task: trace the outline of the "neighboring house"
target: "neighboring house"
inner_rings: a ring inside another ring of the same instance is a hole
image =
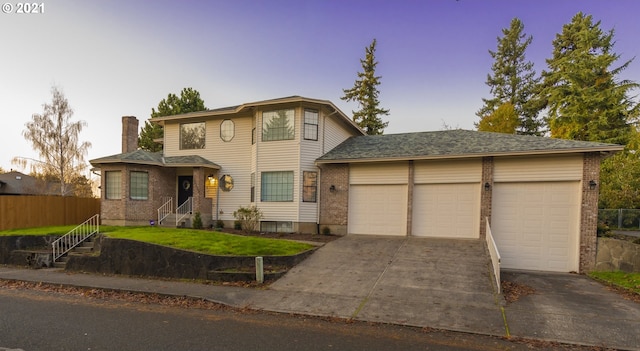
[[[150,120],[164,126],[164,152],[154,154],[137,149],[137,119],[123,116],[123,153],[90,161],[102,171],[102,220],[109,224],[139,224],[158,219],[158,209],[171,197],[173,206],[192,199],[193,211],[199,211],[207,224],[219,218],[229,227],[233,224],[233,211],[242,206],[256,205],[264,214],[260,231],[330,232],[339,234],[386,235],[472,239],[485,238],[489,223],[502,257],[502,268],[568,272],[589,270],[595,263],[600,158],[623,148],[618,145],[460,130],[367,136],[343,113],[328,101],[295,96],[175,116],[159,117]]]
[[[11,171],[9,172],[0,174],[0,195],[59,195],[59,185],[56,183],[47,182],[37,178],[15,171]]]

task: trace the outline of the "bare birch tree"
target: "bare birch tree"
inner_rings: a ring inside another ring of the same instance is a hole
[[[36,172],[55,178],[60,184],[60,194],[64,196],[73,194],[73,180],[77,178],[86,167],[85,156],[91,144],[87,141],[79,142],[79,135],[83,128],[88,124],[84,121],[72,122],[73,110],[63,93],[57,86],[51,88],[52,96],[52,102],[43,104],[44,111],[40,114],[33,114],[31,121],[25,124],[26,128],[22,133],[26,140],[30,141],[34,150],[39,153],[40,159],[32,164],[32,172]],[[25,167],[30,159],[18,156],[13,158],[12,163]]]

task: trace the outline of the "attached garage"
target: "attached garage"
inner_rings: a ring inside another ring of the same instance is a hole
[[[348,233],[353,234],[388,235],[405,236],[407,227],[408,171],[407,162],[377,165],[352,165],[349,172],[350,176],[348,221]]]
[[[623,149],[620,145],[548,138],[532,136],[457,130],[351,137],[315,161],[321,169],[320,225],[347,234],[368,234],[448,238],[485,239],[487,230],[485,218],[490,220],[490,228],[500,254],[501,268],[565,272],[586,272],[595,265],[597,216],[600,162],[603,157]]]
[[[503,268],[562,272],[579,271],[580,208],[581,200],[580,182],[582,175],[582,155],[560,157],[504,159],[495,160],[491,226],[493,235],[501,255]]]
[[[479,238],[480,210],[480,184],[482,173],[482,164],[481,159],[473,159],[469,160],[427,161],[415,162],[413,197],[412,228],[412,236],[429,237],[468,238]]]

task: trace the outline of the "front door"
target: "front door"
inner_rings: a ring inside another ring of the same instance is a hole
[[[179,206],[183,204],[188,198],[193,196],[193,176],[178,176],[178,201],[177,205]]]

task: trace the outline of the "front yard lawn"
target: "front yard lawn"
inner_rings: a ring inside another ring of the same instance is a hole
[[[148,227],[134,227],[100,226],[100,233],[108,237],[133,240],[215,255],[264,256],[279,256],[296,254],[311,249],[312,245],[288,240],[272,239],[248,236],[234,235],[211,231],[176,228]],[[60,226],[58,227],[44,227],[1,231],[0,236],[5,235],[64,235],[75,226]]]
[[[593,278],[606,283],[635,293],[640,295],[640,273],[631,273],[623,272],[617,271],[619,272],[592,272],[588,274]]]

